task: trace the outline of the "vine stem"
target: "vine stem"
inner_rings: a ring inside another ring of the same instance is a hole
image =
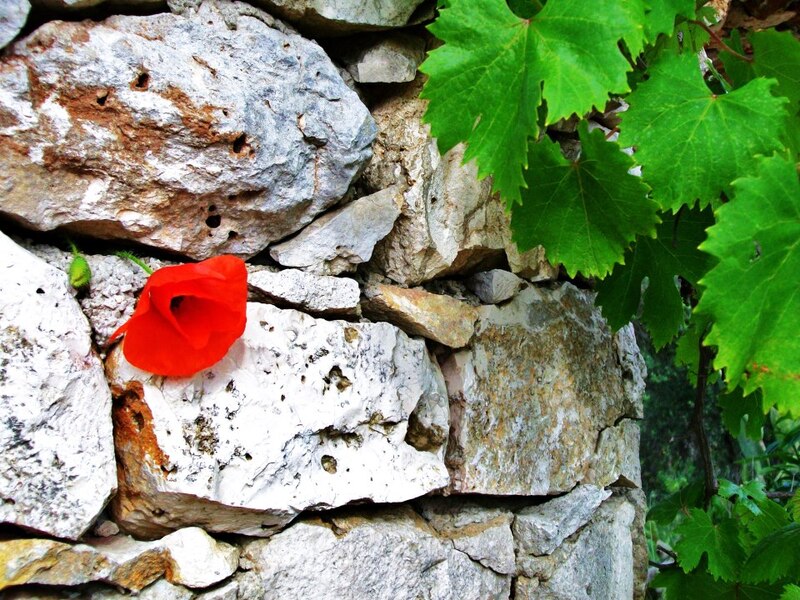
[[[153,275],[153,270],[141,259],[130,252],[124,251],[119,251],[114,254],[117,256],[128,260],[132,262],[141,268],[149,275]]]
[[[703,22],[698,20],[692,20],[691,23],[699,26],[705,30],[713,39],[717,45],[732,55],[747,62],[753,62],[753,58],[744,55],[734,50],[724,42],[720,36],[707,25]]]
[[[699,338],[699,363],[697,377],[695,402],[691,421],[691,425],[695,434],[703,472],[705,484],[704,495],[706,509],[710,504],[711,498],[715,495],[718,489],[718,483],[715,472],[710,447],[704,426],[703,417],[706,391],[710,366],[713,355],[713,349],[703,345],[704,335]]]

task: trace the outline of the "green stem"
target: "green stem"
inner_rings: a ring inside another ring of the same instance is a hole
[[[121,258],[127,259],[137,265],[145,271],[148,275],[152,275],[153,271],[151,268],[138,257],[133,254],[133,253],[125,251],[119,251],[114,254]]]

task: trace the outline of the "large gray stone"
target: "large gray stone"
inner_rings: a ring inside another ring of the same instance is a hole
[[[626,392],[639,386],[624,386],[624,376],[612,335],[593,302],[592,295],[566,283],[553,288],[529,287],[504,306],[481,306],[476,331],[469,348],[451,355],[442,366],[451,402],[451,432],[447,455],[454,492],[511,495],[541,495],[567,492],[579,481],[604,486],[615,482],[619,475],[620,445],[608,444],[609,453],[596,452],[602,432],[614,426],[620,418],[628,416],[640,399],[630,398]]]
[[[29,0],[4,0],[0,5],[0,48],[4,47],[12,41],[19,33],[25,24],[31,7]]]
[[[323,275],[335,275],[354,271],[359,264],[369,261],[372,256],[375,245],[390,232],[400,212],[401,197],[399,188],[395,186],[358,199],[317,219],[293,238],[272,247],[269,252],[273,259],[283,266],[299,268],[311,273]]]
[[[0,233],[0,415],[0,522],[11,523],[62,538],[76,539],[88,529],[116,488],[116,470],[112,437],[111,397],[101,363],[92,350],[89,326],[72,294],[66,275],[37,258]]]
[[[360,316],[360,288],[356,281],[348,278],[314,275],[295,269],[288,269],[278,272],[272,272],[265,270],[251,272],[248,277],[248,283],[250,287],[273,302],[285,307],[294,308],[314,314],[329,316]]]
[[[336,34],[401,27],[407,24],[415,10],[424,0],[382,0],[365,2],[361,0],[338,0],[334,2],[327,0],[259,0],[273,12],[303,28],[318,34]]]
[[[180,526],[199,525],[209,530],[264,536],[287,524],[302,511],[338,507],[355,501],[400,502],[446,486],[449,480],[443,459],[448,423],[447,397],[442,377],[421,340],[412,340],[392,325],[319,320],[293,310],[282,310],[266,304],[249,304],[247,330],[218,364],[190,378],[157,377],[129,366],[118,348],[110,355],[106,366],[117,397],[114,411],[116,448],[121,471],[119,492],[112,505],[119,526],[139,536],[153,537]]]
[[[368,157],[376,127],[366,108],[342,80],[335,66],[316,43],[267,25],[269,17],[240,16],[233,31],[222,8],[233,4],[220,0],[183,16],[163,13],[145,17],[117,16],[102,22],[49,22],[12,47],[0,67],[0,211],[31,228],[46,231],[60,226],[101,238],[128,239],[201,259],[224,252],[248,257],[294,232],[342,197]]]
[[[510,576],[497,573],[470,558],[467,554],[455,548],[449,539],[441,536],[416,514],[403,506],[369,515],[336,516],[323,520],[313,519],[298,523],[268,540],[251,542],[243,550],[242,566],[252,569],[261,582],[268,598],[306,598],[310,600],[415,600],[419,598],[434,600],[506,600],[510,593]]]
[[[351,42],[347,44],[348,49],[342,56],[346,69],[357,83],[401,83],[413,81],[416,77],[418,68],[425,58],[425,41],[419,37],[402,33],[394,33],[370,38],[364,43]]]
[[[383,189],[394,184],[404,185],[402,212],[391,233],[376,247],[371,266],[399,284],[413,286],[435,278],[472,272],[482,267],[490,268],[508,262],[515,272],[533,280],[553,279],[558,273],[545,259],[541,247],[519,255],[511,239],[509,218],[499,197],[491,193],[491,179],[478,180],[474,162],[462,166],[463,146],[458,146],[441,157],[427,125],[421,121],[427,103],[418,98],[422,80],[418,78],[398,95],[391,96],[373,106],[373,113],[379,128],[373,158],[364,173],[364,182],[374,189]]]

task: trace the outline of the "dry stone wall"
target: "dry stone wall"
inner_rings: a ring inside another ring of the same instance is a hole
[[[423,121],[422,78],[415,72],[431,41],[421,24],[433,14],[431,1],[272,0],[254,5],[226,0],[9,0],[0,9],[0,250],[0,598],[285,599],[624,599],[641,597],[646,564],[638,450],[645,370],[631,328],[610,332],[588,291],[562,279],[542,247],[522,254],[514,248],[504,207],[457,148],[442,156]],[[136,369],[108,338],[130,315],[148,276],[114,252],[133,243],[151,268],[228,253],[248,260],[247,329],[218,363],[190,377],[161,377]],[[89,287],[78,292],[68,284],[68,235],[84,248],[92,276]]]

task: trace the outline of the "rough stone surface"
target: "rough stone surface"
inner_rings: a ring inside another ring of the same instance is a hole
[[[318,45],[299,36],[266,26],[270,17],[241,16],[232,31],[218,7],[231,5],[222,0],[204,5],[189,17],[163,13],[145,17],[117,16],[102,22],[50,22],[11,47],[0,68],[0,211],[33,229],[48,230],[60,226],[97,237],[127,239],[201,258],[225,252],[247,257],[296,231],[343,196],[369,155],[376,127],[365,106],[343,82],[336,68]]]
[[[641,487],[641,469],[639,457],[640,433],[638,422],[629,419],[622,419],[619,424],[608,428],[601,432],[598,441],[595,461],[586,481],[595,481],[602,485],[606,485],[610,483],[627,487]]]
[[[577,534],[563,543],[552,555],[541,557],[534,557],[523,554],[518,555],[519,576],[515,584],[515,598],[527,600],[557,598],[568,598],[572,600],[584,600],[629,599],[634,597],[634,558],[632,541],[635,525],[635,506],[623,497],[612,497],[598,508],[591,522]]]
[[[329,316],[360,316],[360,287],[354,279],[309,274],[296,269],[287,269],[279,272],[272,272],[265,270],[249,273],[248,284],[274,303],[290,308],[294,308],[315,314]]]
[[[395,186],[356,200],[319,218],[293,238],[272,247],[270,253],[273,259],[283,266],[300,268],[311,273],[326,275],[334,275],[354,271],[359,264],[369,261],[372,256],[375,245],[389,233],[400,212],[400,189]]]
[[[445,295],[434,294],[421,289],[408,289],[390,285],[380,284],[365,288],[362,306],[364,313],[373,320],[386,320],[396,325],[409,334],[422,336],[453,348],[461,348],[467,345],[473,334],[478,314],[476,309],[458,300]]]
[[[593,485],[582,485],[565,495],[540,505],[528,507],[517,513],[513,524],[513,531],[517,544],[519,553],[537,556],[551,554],[561,543],[589,521],[600,504],[611,495],[611,492]]]
[[[251,542],[244,547],[242,565],[253,570],[271,596],[277,598],[404,600],[508,599],[511,577],[497,573],[473,560],[465,553],[455,548],[448,538],[443,539],[415,513],[401,506],[392,510],[381,511],[366,518],[362,516],[332,517],[324,521],[315,519],[298,523],[268,540]]]
[[[477,273],[466,280],[467,287],[477,295],[481,301],[487,304],[496,304],[507,300],[515,296],[525,284],[521,278],[511,272],[499,269],[494,269]]]
[[[367,43],[354,45],[348,44],[350,50],[343,55],[343,61],[348,71],[357,83],[403,83],[413,81],[417,74],[417,69],[425,58],[425,44],[424,40],[416,36],[400,33],[369,39]]]
[[[0,48],[4,47],[12,41],[19,33],[24,26],[31,8],[30,0],[4,0],[0,5]]]
[[[99,359],[93,354],[88,323],[72,295],[65,273],[46,264],[0,233],[0,412],[3,416],[0,422],[0,522],[16,524],[62,538],[75,539],[87,530],[116,488],[116,479],[111,422],[111,397]]]
[[[266,304],[249,304],[247,330],[217,365],[190,378],[161,378],[130,367],[117,348],[106,364],[117,398],[114,415],[116,447],[121,468],[120,491],[112,504],[116,521],[130,533],[152,537],[179,526],[198,525],[212,531],[226,531],[263,536],[288,523],[302,510],[332,508],[355,501],[396,502],[419,496],[449,484],[443,457],[447,425],[447,398],[442,376],[420,340],[413,340],[391,325],[319,320],[293,310],[282,310]]]
[[[633,325],[629,323],[614,334],[614,346],[622,373],[625,396],[629,401],[625,409],[626,415],[637,419],[644,418],[643,405],[643,399],[647,374],[646,366],[637,344]]]
[[[376,248],[372,266],[399,284],[413,286],[434,278],[463,273],[500,265],[508,258],[513,270],[533,280],[552,279],[558,272],[544,260],[544,251],[539,247],[519,256],[511,241],[508,217],[499,198],[491,193],[490,179],[477,180],[474,163],[462,165],[463,149],[460,145],[441,157],[427,126],[421,121],[426,104],[418,98],[423,79],[418,78],[401,93],[377,104],[372,111],[379,128],[373,159],[364,172],[364,182],[374,189],[383,189],[396,183],[406,186],[402,211],[392,232]]]
[[[458,502],[453,499],[427,498],[419,501],[421,514],[440,535],[451,540],[456,549],[466,554],[472,559],[500,574],[514,574],[516,569],[514,543],[511,527],[513,515],[510,511],[498,508],[487,508],[472,502]]]
[[[470,348],[451,355],[442,366],[451,402],[451,431],[447,454],[454,492],[512,495],[543,495],[570,491],[576,483],[589,480],[600,487],[615,482],[595,475],[593,465],[614,460],[594,453],[601,433],[625,416],[636,400],[628,398],[612,335],[588,294],[567,283],[551,288],[529,287],[504,306],[482,306]]]
[[[328,0],[259,0],[266,6],[279,15],[303,28],[319,34],[336,34],[401,27],[407,24],[415,10],[424,0],[381,0],[377,2],[365,2],[361,0],[339,0],[335,2]]]
[[[27,584],[74,586],[93,581],[102,581],[135,591],[141,590],[163,575],[171,582],[193,588],[204,588],[219,582],[233,574],[238,565],[239,551],[236,547],[214,540],[199,528],[187,528],[175,532],[156,542],[140,542],[125,536],[93,539],[84,544],[73,545],[46,539],[19,539],[0,542],[0,557],[3,563],[0,572],[0,589]]]

